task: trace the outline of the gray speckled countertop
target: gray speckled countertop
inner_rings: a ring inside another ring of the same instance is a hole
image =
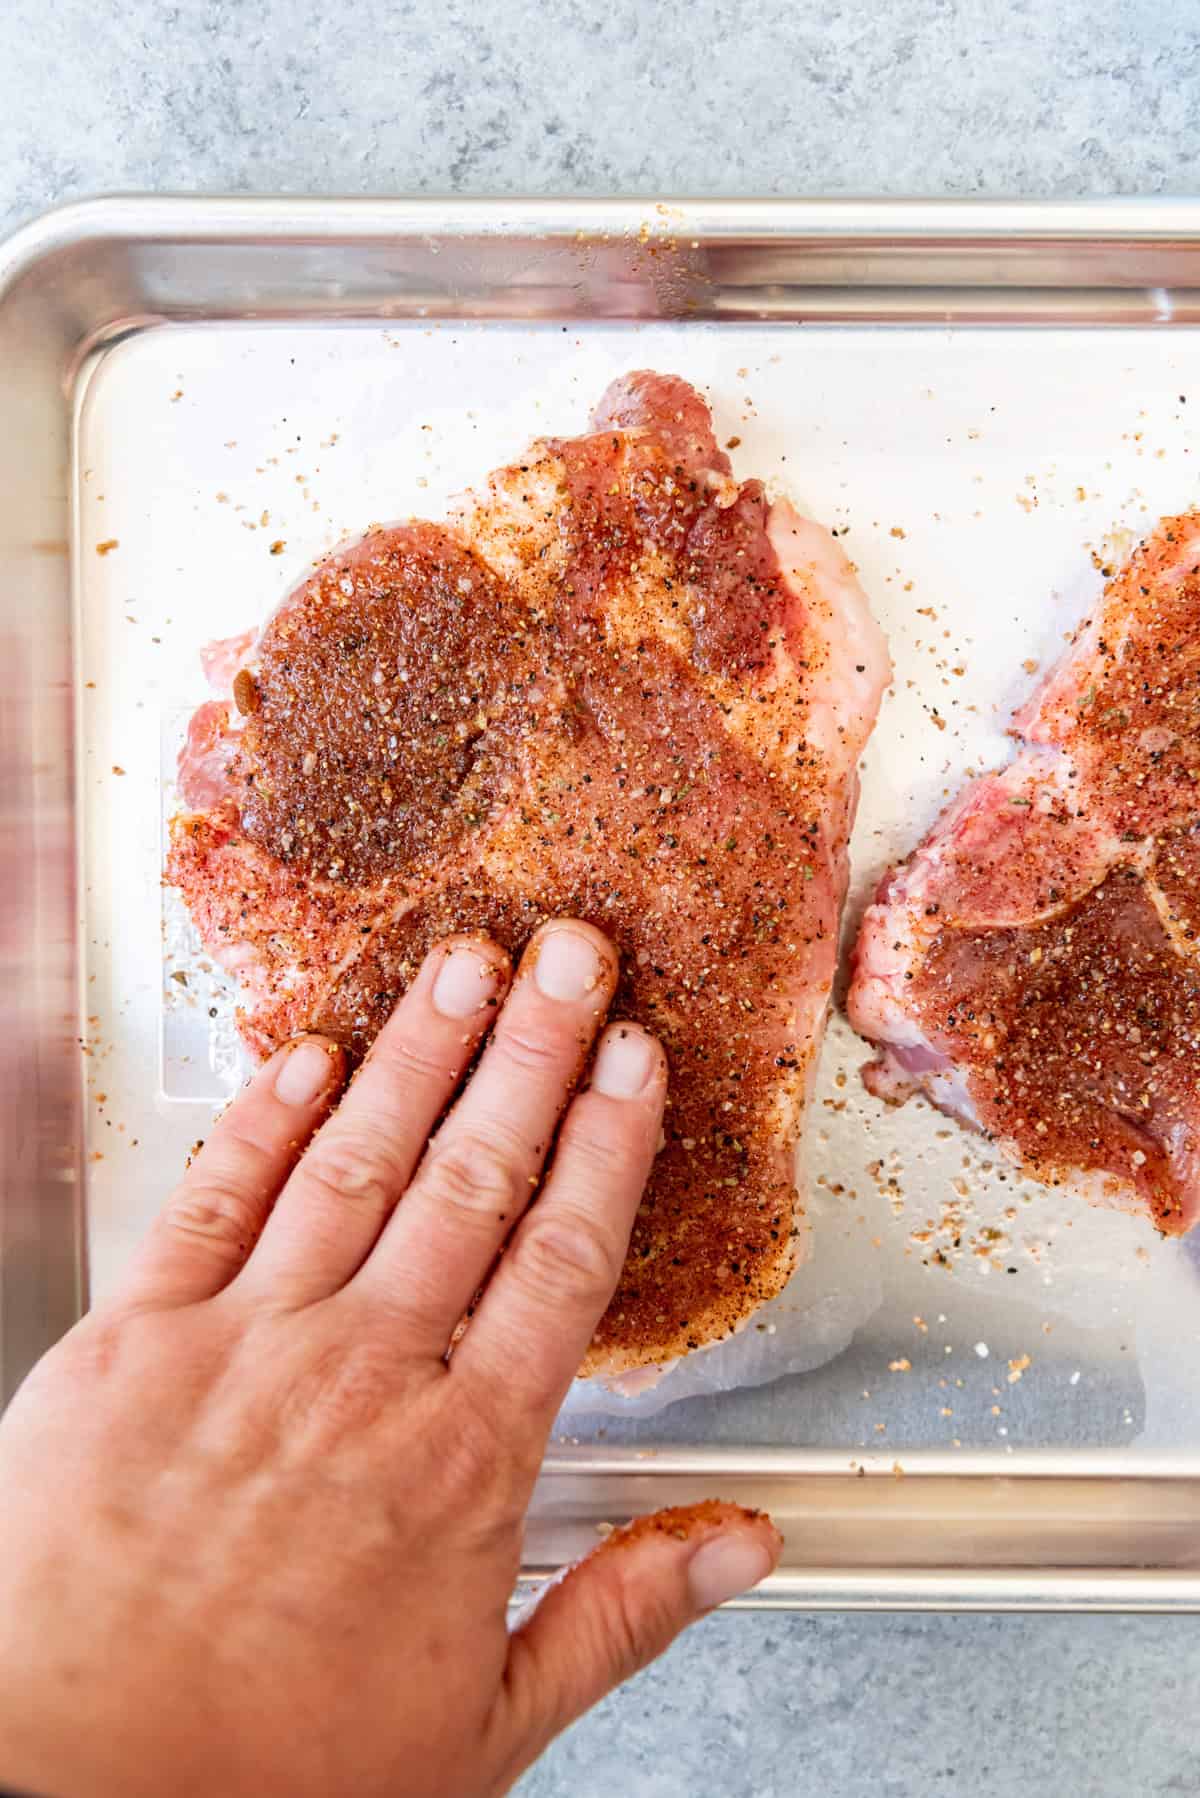
[[[6,0],[0,11],[0,231],[60,200],[113,189],[357,192],[910,193],[1054,196],[1200,192],[1200,7],[1195,0],[1008,0],[855,0],[664,1],[516,0],[509,7],[361,0],[346,9],[306,7],[301,0],[55,0]],[[756,1798],[969,1795],[973,1798],[1138,1798],[1200,1791],[1200,1733],[1192,1706],[1200,1684],[1200,1619],[911,1617],[740,1614],[713,1618],[562,1740],[522,1785],[523,1798]]]

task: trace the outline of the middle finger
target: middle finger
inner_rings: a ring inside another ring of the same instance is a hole
[[[570,919],[547,925],[533,938],[477,1071],[431,1144],[411,1186],[355,1282],[407,1316],[432,1352],[440,1355],[533,1194],[556,1130],[612,999],[617,977],[616,952],[599,930]]]

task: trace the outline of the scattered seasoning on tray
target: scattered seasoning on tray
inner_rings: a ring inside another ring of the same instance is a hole
[[[96,554],[102,557],[106,556],[119,547],[119,540],[115,538],[111,538],[96,543],[95,548]]]

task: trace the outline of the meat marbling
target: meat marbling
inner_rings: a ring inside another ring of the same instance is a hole
[[[623,968],[614,1014],[638,1018],[661,1036],[670,1057],[670,1095],[664,1137],[618,1291],[597,1333],[585,1370],[610,1374],[666,1362],[727,1335],[787,1281],[799,1239],[793,1151],[828,1009],[860,755],[887,678],[887,653],[853,573],[831,535],[753,482],[735,483],[702,399],[680,379],[639,372],[609,388],[583,437],[539,441],[448,521],[381,528],[324,559],[253,638],[212,646],[207,663],[222,694],[195,712],[179,771],[185,811],[173,821],[166,875],[181,890],[206,946],[242,983],[241,1034],[260,1057],[297,1030],[323,1030],[363,1055],[434,938],[467,928],[490,932],[515,952],[549,915],[580,914],[616,939]]]
[[[1008,1155],[1049,1184],[1068,1184],[1093,1201],[1147,1211],[1163,1233],[1183,1233],[1200,1213],[1200,699],[1200,512],[1165,519],[1113,579],[1054,671],[1013,722],[1023,746],[1010,766],[971,784],[906,863],[886,876],[860,930],[849,998],[850,1019],[882,1052],[865,1072],[871,1090],[897,1101],[921,1089],[938,1105],[996,1139]]]

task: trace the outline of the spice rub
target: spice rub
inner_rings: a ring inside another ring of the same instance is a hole
[[[174,821],[168,865],[208,946],[242,981],[241,1031],[259,1055],[299,1029],[324,1030],[361,1056],[436,937],[457,930],[487,930],[515,953],[547,916],[577,914],[609,933],[622,955],[615,1015],[637,1018],[663,1039],[671,1067],[664,1142],[637,1223],[620,1286],[593,1344],[588,1369],[613,1373],[667,1361],[730,1333],[787,1280],[799,1240],[793,1152],[829,1000],[859,756],[886,680],[886,653],[852,573],[831,537],[751,482],[738,486],[714,440],[707,406],[683,381],[644,372],[613,385],[583,437],[539,441],[446,524],[414,523],[376,530],[322,562],[236,657],[213,655],[226,695],[198,710],[180,768],[186,811]]]
[[[898,1100],[917,1090],[999,1141],[1012,1157],[1045,1182],[1075,1184],[1089,1199],[1144,1209],[1164,1234],[1188,1230],[1200,1213],[1200,787],[1200,513],[1165,519],[1112,580],[1060,664],[1013,723],[1024,749],[1008,768],[971,785],[904,865],[886,877],[861,929],[849,1002],[852,1022],[882,1050],[865,1077],[881,1096]]]

